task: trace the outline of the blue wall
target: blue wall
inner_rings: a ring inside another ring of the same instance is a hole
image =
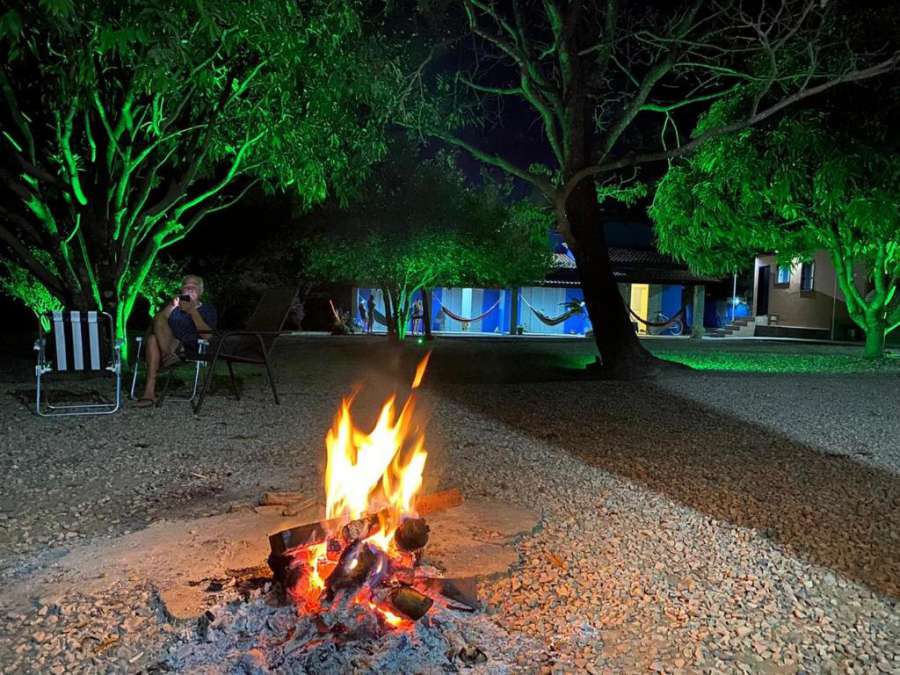
[[[481,326],[480,330],[483,332],[495,332],[499,327],[499,332],[504,332],[504,322],[503,324],[504,310],[502,301],[499,306],[492,311],[481,320]],[[479,314],[485,312],[496,302],[501,298],[501,291],[498,289],[483,289],[481,308],[476,312]]]
[[[590,322],[587,316],[586,307],[584,312],[571,317],[566,320],[563,325],[563,331],[567,334],[583,334],[590,326]],[[566,287],[565,300],[566,303],[583,301],[583,293],[581,288],[573,287]],[[566,307],[560,308],[567,311]]]

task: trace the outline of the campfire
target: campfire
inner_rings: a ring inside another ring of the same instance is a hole
[[[285,530],[271,535],[269,564],[283,588],[285,595],[303,615],[314,616],[319,632],[347,640],[406,630],[429,612],[438,596],[444,595],[442,602],[460,597],[460,591],[422,564],[422,555],[430,534],[424,514],[460,504],[462,498],[455,489],[424,497],[420,495],[427,458],[424,433],[415,420],[416,394],[428,364],[428,355],[418,365],[409,394],[400,407],[393,395],[384,403],[373,429],[368,434],[355,426],[351,412],[353,397],[344,399],[333,425],[326,436],[327,464],[325,473],[326,520]]]

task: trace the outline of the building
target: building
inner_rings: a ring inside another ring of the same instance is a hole
[[[431,327],[437,333],[479,335],[584,336],[594,329],[583,305],[583,296],[573,256],[559,236],[554,234],[554,265],[547,277],[530,285],[514,288],[462,288],[438,287],[431,290]],[[610,246],[610,257],[623,299],[633,312],[634,322],[639,333],[686,334],[693,321],[694,303],[704,304],[704,323],[708,326],[719,326],[715,303],[708,307],[704,301],[706,285],[722,280],[694,275],[683,265],[651,248],[648,237],[647,245],[627,247]],[[375,331],[386,332],[385,305],[381,289],[359,287],[353,289],[354,306],[360,323],[364,324],[364,308],[370,293],[375,297],[376,309]],[[663,323],[677,316],[679,321],[667,326],[647,326],[643,321]]]
[[[849,317],[843,294],[838,285],[835,269],[827,252],[823,250],[817,252],[811,261],[779,265],[774,254],[758,255],[754,264],[752,313],[753,335],[765,337],[786,337],[819,339],[854,340],[859,338],[861,333]]]

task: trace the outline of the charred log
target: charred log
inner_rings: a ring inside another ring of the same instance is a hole
[[[428,542],[430,530],[424,518],[409,518],[402,521],[395,534],[395,541],[399,549],[408,552],[413,552],[422,549]]]
[[[433,604],[433,599],[412,587],[402,586],[393,589],[388,598],[388,600],[393,609],[409,619],[416,621],[426,614]]]
[[[347,547],[342,554],[334,570],[326,581],[325,597],[331,601],[339,590],[355,588],[361,585],[375,569],[380,561],[379,557],[365,541],[359,540]]]
[[[478,595],[477,582],[472,578],[434,578],[428,580],[426,587],[429,592],[441,594],[446,598],[473,610],[478,610],[482,608]]]

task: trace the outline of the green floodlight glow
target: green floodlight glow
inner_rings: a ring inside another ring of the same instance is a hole
[[[900,358],[879,362],[849,353],[818,354],[761,352],[757,351],[733,352],[708,349],[669,351],[665,349],[654,349],[651,345],[650,350],[659,358],[686,365],[696,370],[715,372],[763,373],[772,374],[844,374],[890,372],[900,372]],[[595,361],[594,355],[566,355],[561,358],[560,365],[567,369],[582,370]]]
[[[425,341],[424,342],[424,338],[420,337],[416,340],[419,345],[423,345]]]
[[[656,351],[655,355],[661,358],[686,365],[696,370],[730,372],[783,374],[845,374],[875,372],[898,369],[896,364],[881,363],[856,355],[844,353],[820,354],[753,352],[704,351],[690,352],[674,352]]]

